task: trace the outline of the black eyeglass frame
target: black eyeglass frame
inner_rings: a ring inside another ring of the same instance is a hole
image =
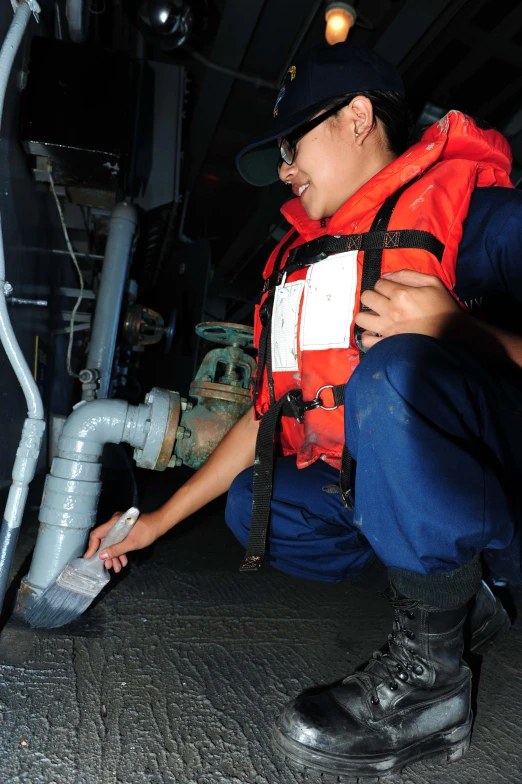
[[[297,142],[312,130],[327,119],[335,114],[351,102],[351,100],[346,102],[342,102],[338,104],[312,119],[303,124],[282,138],[279,144],[280,158],[278,162],[278,172],[283,162],[290,166],[295,160],[297,152],[296,148]],[[288,156],[284,148],[285,141],[292,154]]]

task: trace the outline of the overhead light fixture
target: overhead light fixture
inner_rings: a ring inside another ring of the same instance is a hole
[[[353,7],[347,3],[338,1],[340,2],[328,2],[326,6],[325,15],[326,22],[325,37],[328,44],[333,45],[337,43],[346,41],[350,30],[355,25],[357,18],[357,12]]]
[[[183,45],[187,39],[191,31],[193,23],[193,17],[191,8],[185,0],[138,0],[138,20],[141,30],[147,39],[153,43],[157,43],[164,51],[173,50]]]

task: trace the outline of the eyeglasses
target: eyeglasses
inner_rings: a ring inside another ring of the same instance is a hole
[[[296,157],[297,151],[297,142],[312,130],[345,106],[350,102],[345,103],[341,103],[331,108],[309,121],[303,124],[283,138],[279,144],[279,149],[281,158],[278,163],[278,172],[283,162],[288,165],[292,165]]]

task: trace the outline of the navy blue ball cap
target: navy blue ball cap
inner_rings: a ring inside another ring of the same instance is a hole
[[[255,139],[239,153],[236,159],[236,165],[243,178],[252,185],[263,186],[277,181],[277,166],[280,156],[275,141],[291,132],[313,117],[333,100],[344,95],[372,90],[391,91],[405,94],[404,85],[397,69],[386,61],[372,49],[343,42],[333,45],[321,44],[300,55],[288,70],[275,103],[272,122],[263,134]]]

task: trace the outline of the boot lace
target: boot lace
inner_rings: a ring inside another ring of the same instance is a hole
[[[412,672],[419,676],[425,668],[416,660],[414,652],[408,647],[407,641],[414,639],[414,633],[405,627],[404,622],[405,618],[412,620],[415,616],[414,611],[418,603],[406,598],[391,598],[391,604],[394,610],[393,631],[388,636],[388,642],[384,649],[374,652],[363,672],[369,677],[371,685],[370,691],[372,704],[377,705],[380,701],[377,691],[378,686],[388,679],[388,685],[391,690],[398,689],[398,680],[404,682],[408,681]]]

